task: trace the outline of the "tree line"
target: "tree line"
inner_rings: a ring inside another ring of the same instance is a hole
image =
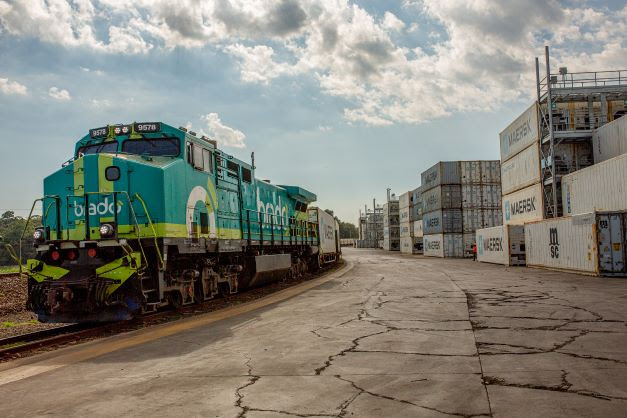
[[[34,230],[41,225],[41,216],[35,216],[32,217],[25,232],[24,231],[26,224],[26,218],[18,216],[12,211],[5,211],[0,217],[0,265],[4,266],[11,265],[16,265],[17,263],[10,255],[6,247],[7,244],[12,246],[17,253],[19,250],[19,241],[24,232],[24,238],[22,242],[22,262],[29,258],[34,258],[36,252],[32,244],[33,240],[32,238]]]

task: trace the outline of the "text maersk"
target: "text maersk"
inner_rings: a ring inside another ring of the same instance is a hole
[[[483,241],[483,247],[484,251],[497,252],[502,252],[503,250],[503,238],[497,237],[493,237],[495,238],[491,238],[485,239]]]
[[[525,138],[527,136],[532,132],[531,123],[531,119],[530,117],[510,133],[504,135],[507,142],[510,147],[514,144]]]
[[[527,198],[514,202],[508,202],[510,207],[509,213],[513,216],[517,215],[521,215],[526,213],[530,213],[536,211],[536,197],[534,196]]]

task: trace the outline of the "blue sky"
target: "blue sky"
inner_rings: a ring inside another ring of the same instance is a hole
[[[316,193],[321,207],[334,209],[341,219],[354,222],[363,204],[384,200],[387,186],[400,193],[419,186],[419,173],[439,160],[498,158],[498,132],[530,104],[535,89],[533,60],[548,43],[552,49],[552,67],[567,66],[572,71],[627,69],[627,7],[620,1],[594,1],[398,0],[394,1],[294,0],[186,0],[175,3],[153,0],[0,1],[0,188],[0,210],[15,209],[21,214],[42,191],[42,179],[71,157],[74,142],[91,128],[105,124],[158,119],[175,126],[188,125],[217,139],[220,147],[246,161],[254,150],[258,176],[279,183],[299,184]]]

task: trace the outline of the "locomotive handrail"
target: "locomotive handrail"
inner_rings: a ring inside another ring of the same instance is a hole
[[[240,228],[248,233],[247,240],[250,246],[254,232],[251,231],[251,224],[258,225],[260,229],[258,233],[260,242],[263,243],[264,233],[264,216],[268,216],[270,220],[270,227],[271,242],[273,246],[277,240],[284,244],[287,240],[291,246],[293,239],[296,244],[311,243],[319,244],[319,238],[316,232],[315,223],[304,220],[300,220],[295,217],[288,217],[288,224],[284,224],[282,215],[279,222],[275,222],[276,214],[257,211],[250,209],[244,209],[246,212],[246,218],[241,221],[246,223],[246,227]],[[251,219],[251,213],[257,216],[258,220]],[[281,231],[280,235],[275,235],[275,228]],[[287,236],[283,233],[287,231]]]
[[[155,229],[151,218],[144,200],[140,197],[139,193],[135,193],[135,197],[140,201],[145,212],[150,226],[153,232],[154,241],[156,250],[159,260],[161,268],[162,270],[164,267],[164,261],[158,244],[157,233]]]

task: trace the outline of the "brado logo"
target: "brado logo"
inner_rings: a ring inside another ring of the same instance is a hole
[[[103,201],[98,203],[89,203],[88,215],[92,216],[97,215],[114,215],[114,203],[113,199],[109,202],[109,197],[105,197]],[[85,214],[85,206],[77,202],[74,207],[74,215],[77,217],[83,217]],[[120,213],[122,206],[122,202],[118,201],[117,213]]]

